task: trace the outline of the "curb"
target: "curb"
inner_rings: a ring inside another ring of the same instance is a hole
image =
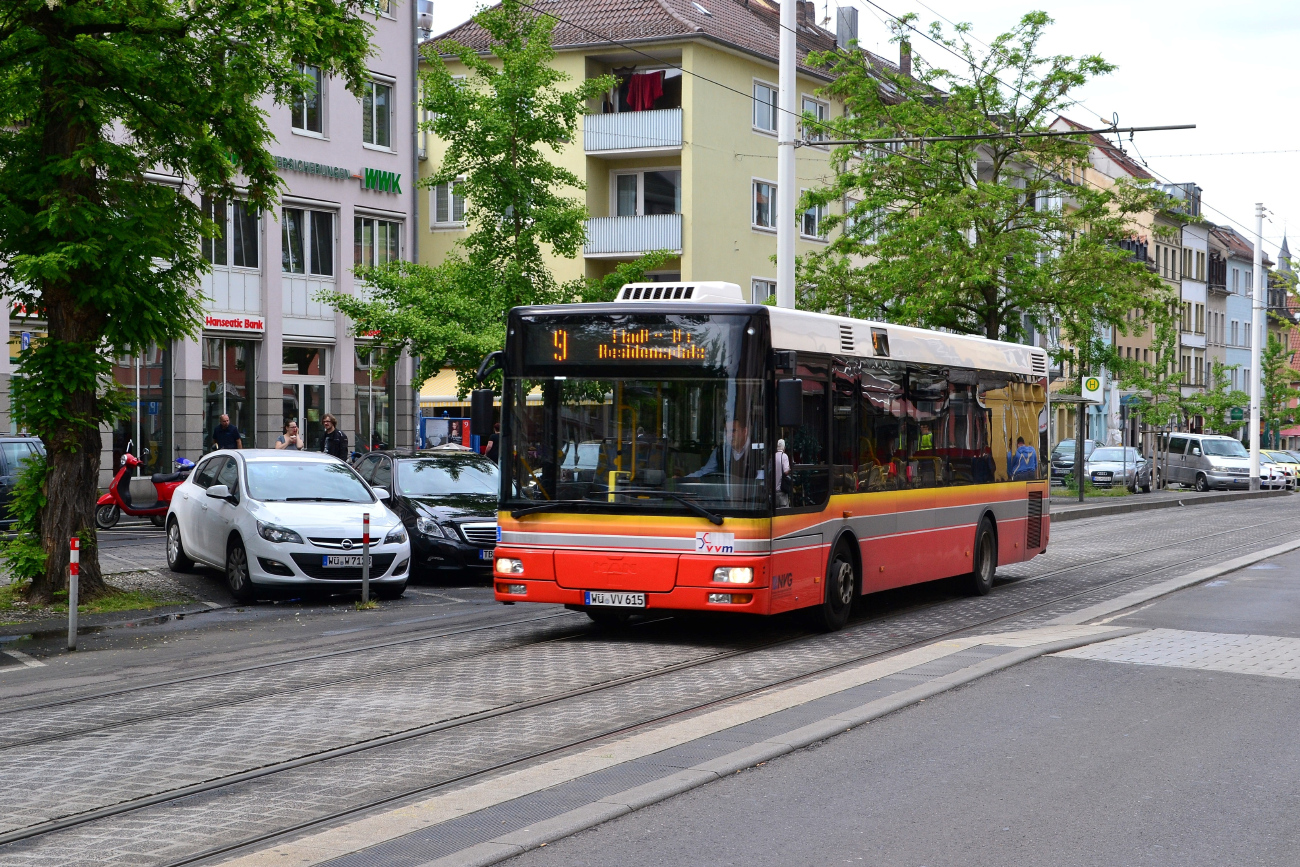
[[[1170,508],[1208,505],[1238,500],[1285,496],[1291,492],[1285,491],[1241,491],[1221,493],[1184,499],[1176,498],[1160,500],[1150,500],[1139,503],[1118,503],[1063,507],[1061,511],[1049,510],[1052,523],[1095,517]]]
[[[675,796],[772,759],[789,754],[952,689],[1041,656],[1147,631],[1143,629],[1124,629],[1105,634],[1071,638],[1015,650],[975,664],[895,694],[837,714],[641,786],[635,787],[424,864],[420,867],[486,867]]]

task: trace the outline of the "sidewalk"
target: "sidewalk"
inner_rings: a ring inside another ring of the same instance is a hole
[[[1291,492],[1279,491],[1212,491],[1203,493],[1175,488],[1153,491],[1149,494],[1132,494],[1121,497],[1101,497],[1087,498],[1081,504],[1076,496],[1065,496],[1058,487],[1050,497],[1050,513],[1054,522],[1158,509],[1210,505],[1248,499],[1289,496]]]
[[[492,864],[529,852],[524,861],[561,864],[833,863],[849,853],[835,848],[871,837],[843,834],[842,823],[858,815],[876,815],[860,799],[898,779],[943,781],[930,772],[925,744],[931,733],[895,759],[906,767],[887,780],[868,767],[841,786],[844,803],[827,803],[828,775],[845,780],[847,769],[860,765],[861,745],[878,731],[873,719],[917,737],[921,703],[958,701],[984,688],[943,694],[990,675],[1015,683],[1023,677],[1012,667],[1068,650],[1116,646],[1142,638],[1145,627],[1125,621],[1085,625],[1157,599],[1175,590],[1300,548],[1300,540],[1230,561],[1056,619],[1043,627],[942,641],[737,700],[674,722],[626,735],[515,771],[469,782],[461,788],[370,813],[342,825],[224,862],[241,867],[272,865],[351,867],[381,863],[443,867]],[[983,749],[997,755],[1016,748],[1002,737],[1019,712],[1000,697],[994,711],[1004,716],[1001,727],[988,724],[963,730],[961,713],[933,747],[940,751]],[[783,768],[782,784],[798,791],[778,800],[789,809],[817,803],[828,833],[819,836],[771,803],[755,811],[754,805],[773,800],[773,768]],[[802,854],[772,857],[778,842],[768,838],[763,846],[746,845],[775,829],[788,848],[796,840]],[[995,863],[996,859],[955,859],[952,853],[915,863]],[[940,817],[930,810],[895,819],[906,827],[925,815],[930,826]],[[719,835],[730,832],[731,847],[703,858]],[[1019,858],[1004,850],[1000,863],[1051,863],[1052,859]],[[832,749],[837,759],[813,773],[806,766]],[[873,863],[909,863],[901,853],[885,858],[872,848]],[[540,848],[597,825],[603,826],[545,851]],[[827,841],[825,853],[807,849],[810,840]],[[739,774],[772,763],[761,773]],[[825,741],[816,752],[802,749]],[[913,721],[899,723],[901,710]],[[978,810],[982,796],[967,808]],[[1071,694],[1067,680],[1057,685]],[[716,809],[720,797],[730,806]]]

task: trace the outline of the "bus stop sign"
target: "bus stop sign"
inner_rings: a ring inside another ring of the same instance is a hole
[[[1103,402],[1102,387],[1102,382],[1100,378],[1096,376],[1085,376],[1082,380],[1081,387],[1082,395],[1085,401],[1099,404]]]

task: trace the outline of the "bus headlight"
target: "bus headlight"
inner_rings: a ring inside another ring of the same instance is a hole
[[[718,583],[749,584],[753,583],[753,569],[749,567],[716,567],[713,576],[713,582]]]
[[[497,573],[508,574],[523,574],[524,568],[522,561],[514,558],[498,558],[495,565]]]

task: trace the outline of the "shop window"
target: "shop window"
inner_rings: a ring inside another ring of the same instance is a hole
[[[362,100],[362,137],[364,143],[378,147],[391,148],[392,102],[392,84],[372,80],[364,85]]]
[[[628,216],[664,214],[676,214],[681,212],[681,170],[655,170],[615,175],[615,216]]]
[[[400,223],[357,216],[354,222],[354,254],[355,264],[359,266],[376,266],[387,265],[400,259]]]
[[[285,273],[294,274],[308,273],[319,276],[333,276],[334,252],[334,216],[331,212],[284,208],[282,215],[282,269]]]
[[[356,352],[355,379],[356,404],[358,420],[355,448],[360,451],[376,449],[388,449],[393,447],[395,424],[395,379],[392,368],[382,366],[382,355],[367,346],[358,346]]]
[[[329,372],[329,351],[327,347],[285,345],[282,349],[282,426],[292,421],[297,423],[307,449],[319,451],[324,433],[323,420],[326,409]],[[355,441],[354,431],[345,431],[351,440]]]
[[[255,343],[251,341],[204,337],[203,342],[204,452],[215,450],[211,434],[218,425],[222,415],[229,415],[231,424],[236,426],[242,434],[245,448],[253,447],[256,436],[256,386]]]
[[[142,461],[136,473],[142,475],[171,471],[173,457],[172,379],[170,351],[151,345],[142,355],[117,358],[114,362],[113,377],[118,387],[125,392],[127,412],[118,419],[113,431],[113,473],[120,465],[122,458],[128,451]]]
[[[296,71],[308,78],[308,84],[296,95],[292,104],[292,127],[296,130],[319,134],[323,134],[322,88],[322,75],[319,67],[299,64]]]

